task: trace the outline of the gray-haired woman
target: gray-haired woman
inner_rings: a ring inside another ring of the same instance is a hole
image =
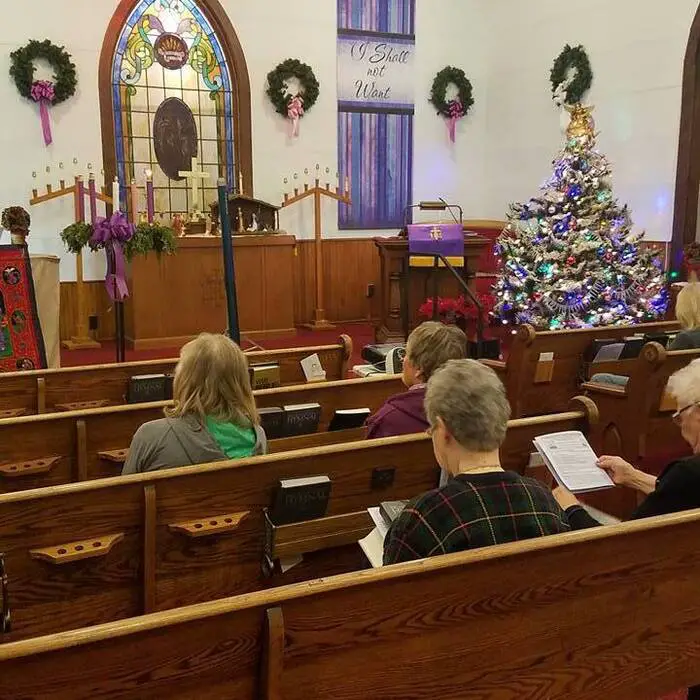
[[[384,546],[384,563],[388,564],[568,531],[569,527],[564,514],[547,488],[539,482],[502,469],[498,451],[505,438],[510,410],[503,385],[493,370],[473,360],[450,360],[433,374],[428,381],[425,404],[435,457],[440,466],[453,477],[446,485],[418,497],[407,505],[389,529]]]

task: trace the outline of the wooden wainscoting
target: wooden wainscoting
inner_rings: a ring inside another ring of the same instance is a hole
[[[365,321],[378,318],[380,271],[379,254],[372,238],[338,238],[322,240],[324,276],[326,295],[325,303],[326,317],[333,322]],[[314,315],[315,301],[315,278],[314,241],[302,240],[297,242],[298,252],[295,269],[295,322],[299,324],[311,321]],[[374,285],[374,296],[368,299],[367,292],[369,284]]]
[[[380,272],[378,252],[372,238],[327,239],[322,243],[326,294],[325,307],[329,320],[340,323],[344,322],[373,320],[378,318]],[[297,253],[294,258],[293,269],[294,320],[297,325],[312,321],[315,305],[315,270],[313,241],[303,240],[297,242]],[[98,316],[98,330],[92,334],[98,340],[113,339],[115,334],[114,313],[102,281],[85,282],[87,314]],[[62,341],[76,334],[76,283],[63,281],[60,286],[61,294],[60,336]],[[374,285],[374,295],[371,299],[367,297],[368,285]]]
[[[89,316],[96,315],[98,320],[98,331],[91,332],[91,336],[99,340],[106,340],[115,338],[115,324],[112,304],[106,292],[104,281],[84,282],[86,305],[86,309]],[[66,340],[77,333],[77,297],[76,293],[77,285],[73,282],[60,282],[60,341]]]

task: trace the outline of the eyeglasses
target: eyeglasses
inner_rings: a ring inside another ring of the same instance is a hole
[[[694,402],[680,409],[673,413],[671,417],[673,421],[676,425],[680,425],[682,421],[682,416],[685,412],[694,407],[698,405],[698,402]]]
[[[9,633],[11,630],[11,617],[9,601],[8,580],[4,558],[4,554],[0,553],[0,582],[2,602],[2,607],[0,621],[0,633]]]

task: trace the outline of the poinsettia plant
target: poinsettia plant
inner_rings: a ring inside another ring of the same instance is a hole
[[[460,325],[468,320],[476,319],[478,314],[478,309],[472,302],[463,295],[456,297],[451,297],[447,298],[437,297],[437,310],[440,321],[444,323]],[[476,296],[483,308],[485,317],[491,312],[495,304],[495,298],[489,294],[481,294]],[[419,314],[423,317],[429,319],[433,318],[433,297],[429,297],[419,308]]]

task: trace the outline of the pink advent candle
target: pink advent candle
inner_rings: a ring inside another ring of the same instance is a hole
[[[132,178],[130,184],[130,194],[131,204],[130,208],[131,220],[133,224],[138,224],[138,188],[135,179]]]
[[[85,193],[84,182],[82,176],[79,176],[77,185],[78,189],[78,203],[79,221],[84,223],[85,219]]]
[[[90,222],[93,226],[96,222],[97,216],[97,207],[96,186],[94,173],[90,173],[88,183],[89,198],[90,216]]]
[[[153,223],[155,210],[154,197],[154,192],[152,174],[151,170],[146,170],[146,195],[147,213],[148,223]]]

